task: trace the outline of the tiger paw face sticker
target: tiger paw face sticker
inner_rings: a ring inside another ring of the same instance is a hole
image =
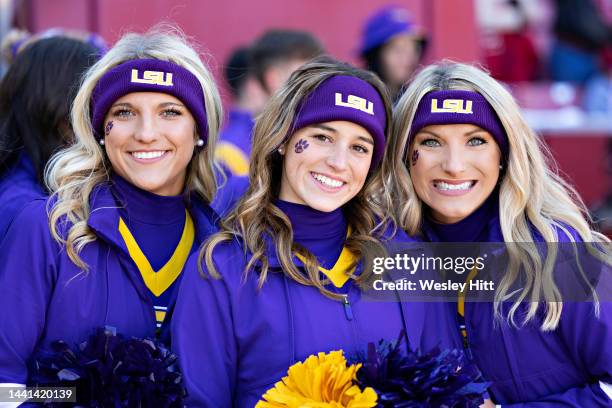
[[[113,121],[109,121],[106,125],[104,130],[105,136],[108,136],[113,127]]]
[[[307,141],[303,139],[300,139],[295,145],[295,153],[299,154],[309,147],[309,145]]]
[[[415,166],[419,158],[419,153],[418,149],[415,149],[413,152],[411,160],[412,166]]]

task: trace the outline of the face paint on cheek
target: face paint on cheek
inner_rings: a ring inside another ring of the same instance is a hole
[[[301,153],[306,149],[310,146],[309,145],[307,141],[303,139],[300,139],[295,145],[295,153]]]
[[[105,136],[107,136],[111,133],[110,132],[113,127],[113,121],[109,121],[106,125],[105,128],[104,133],[105,131]]]
[[[419,153],[418,149],[415,149],[413,152],[412,156],[411,161],[412,166],[415,166],[419,158]]]

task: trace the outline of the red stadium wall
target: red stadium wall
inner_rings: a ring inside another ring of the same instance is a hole
[[[320,39],[331,54],[343,60],[357,62],[355,54],[360,38],[360,29],[367,16],[380,7],[389,4],[389,0],[309,0],[299,1],[265,0],[252,1],[236,0],[212,1],[185,0],[179,1],[155,0],[27,0],[30,30],[37,31],[53,27],[84,29],[97,32],[112,43],[124,32],[132,30],[142,31],[161,21],[176,23],[214,56],[213,64],[221,65],[233,48],[248,43],[268,28],[296,28],[310,31]],[[479,50],[472,1],[422,0],[404,0],[395,4],[402,5],[411,11],[417,23],[429,32],[431,40],[426,62],[443,58],[451,58],[463,61],[479,61]]]

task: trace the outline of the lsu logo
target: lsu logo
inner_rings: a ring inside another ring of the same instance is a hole
[[[467,100],[467,101],[459,99],[448,99],[444,100],[441,108],[438,107],[438,99],[432,99],[431,108],[431,113],[454,113],[469,114],[473,114],[472,107],[472,101]]]
[[[173,78],[172,73],[167,73],[155,71],[144,71],[141,79],[137,75],[139,74],[137,69],[132,69],[131,78],[131,83],[138,83],[151,84],[163,86],[173,86],[172,78]]]
[[[367,100],[363,98],[353,95],[348,95],[346,102],[342,100],[342,93],[335,93],[335,105],[347,107],[359,110],[370,115],[374,115],[373,102]]]

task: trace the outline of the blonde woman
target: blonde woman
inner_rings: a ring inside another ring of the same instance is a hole
[[[612,311],[609,303],[565,302],[553,279],[554,254],[542,260],[533,242],[546,243],[551,251],[556,247],[550,243],[580,241],[600,243],[598,256],[609,264],[609,240],[591,229],[585,215],[586,210],[576,194],[549,166],[545,147],[521,116],[519,108],[507,90],[480,69],[462,64],[445,63],[427,67],[416,76],[396,106],[393,128],[394,137],[384,172],[397,201],[399,224],[410,234],[421,234],[424,240],[440,242],[516,242],[533,244],[509,247],[510,268],[496,289],[494,303],[456,303],[448,311],[456,317],[457,339],[464,335],[464,344],[472,353],[486,380],[491,382],[489,407],[494,402],[504,407],[610,406],[612,363]],[[512,297],[510,291],[518,282],[525,285]],[[536,302],[540,293],[544,293],[547,302]]]
[[[414,346],[420,344],[425,325],[422,317],[407,305],[390,302],[364,302],[361,289],[372,276],[372,270],[366,267],[373,256],[385,254],[384,246],[391,237],[379,223],[383,218],[382,209],[370,198],[381,186],[380,165],[385,149],[390,111],[388,97],[380,80],[368,72],[324,59],[309,63],[296,71],[285,85],[272,99],[255,125],[249,190],[223,224],[223,229],[205,244],[199,258],[195,256],[188,262],[172,321],[173,346],[178,352],[191,405],[213,407],[253,407],[263,394],[285,375],[288,367],[314,353],[343,349],[350,354],[381,338],[396,339],[402,329],[406,330]]]
[[[195,52],[180,35],[158,30],[144,35],[127,34],[85,75],[73,105],[72,123],[77,143],[53,157],[46,176],[53,195],[49,201],[39,200],[29,205],[18,215],[0,249],[0,306],[5,313],[0,322],[0,382],[24,384],[28,377],[27,364],[40,353],[48,352],[51,341],[62,340],[69,345],[79,344],[98,327],[111,326],[126,336],[154,336],[164,317],[188,255],[215,230],[214,215],[208,205],[217,188],[211,163],[221,115],[219,96],[211,75]]]

